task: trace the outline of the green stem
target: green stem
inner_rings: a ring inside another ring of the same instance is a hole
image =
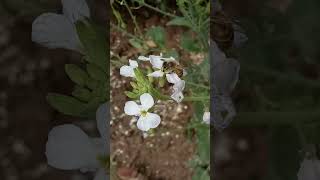
[[[157,8],[145,3],[144,1],[134,0],[134,1],[139,3],[144,6],[157,12],[169,17],[170,17],[174,18],[179,17],[175,15],[161,10],[162,9]]]
[[[208,96],[200,96],[196,97],[190,96],[188,97],[184,97],[183,101],[205,101],[210,100],[210,97]]]
[[[142,43],[143,42],[145,42],[137,36],[134,35],[119,27],[112,23],[110,23],[111,27],[120,32],[121,32],[127,36],[131,38],[133,38]]]
[[[201,88],[205,89],[210,90],[210,87],[203,85],[198,84],[190,82],[187,81],[186,83],[192,86]]]
[[[139,36],[143,37],[142,31],[141,30],[137,23],[136,18],[133,14],[131,10],[126,1],[127,0],[125,0],[123,1],[125,6],[128,11],[131,18],[132,19],[135,26],[138,32]]]

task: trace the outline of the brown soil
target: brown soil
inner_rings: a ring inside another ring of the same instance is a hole
[[[111,84],[112,89],[111,98],[112,109],[111,134],[111,151],[118,169],[118,176],[123,170],[136,172],[130,177],[122,179],[132,179],[167,180],[182,180],[180,179],[190,180],[192,176],[192,170],[188,164],[195,152],[195,144],[194,139],[190,139],[186,135],[185,129],[192,115],[191,104],[180,103],[179,105],[173,102],[157,102],[156,112],[160,115],[162,120],[160,126],[156,128],[153,135],[145,138],[140,130],[136,128],[136,123],[133,118],[124,114],[123,109],[125,102],[129,100],[125,95],[124,91],[132,89],[129,84],[130,78],[119,76],[119,67],[112,67]],[[127,38],[117,32],[111,32],[111,51],[123,57],[136,59],[139,52],[128,44]],[[180,28],[171,27],[166,29],[167,37],[167,43],[168,47],[174,48],[178,49],[179,36],[183,30]],[[157,16],[154,16],[149,19],[145,20],[144,27],[147,28],[153,25],[165,25],[166,19],[161,19]],[[136,178],[131,177],[136,176]]]

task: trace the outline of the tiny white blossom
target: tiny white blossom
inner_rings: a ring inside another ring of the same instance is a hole
[[[135,77],[134,69],[138,67],[138,65],[137,61],[131,60],[129,60],[129,66],[127,65],[122,66],[120,69],[120,75],[127,77]]]
[[[173,85],[173,92],[171,96],[171,98],[177,102],[178,103],[180,103],[183,99],[184,98],[183,91],[185,87],[185,82],[186,81],[182,80],[178,82]]]
[[[63,48],[77,51],[81,51],[81,43],[78,36],[75,26],[76,22],[90,16],[90,12],[87,4],[85,0],[62,0],[63,10],[63,14],[49,13],[45,13],[36,18],[32,24],[32,41],[33,41],[42,45],[49,48]]]
[[[154,105],[154,100],[152,96],[148,93],[145,93],[141,95],[140,98],[141,105],[139,105],[135,102],[133,101],[129,101],[125,103],[124,112],[128,115],[136,116],[140,117],[138,119],[137,126],[140,130],[145,131],[147,131],[152,128],[155,128],[160,124],[161,120],[160,116],[154,113],[151,113],[147,111]]]
[[[320,178],[320,161],[317,159],[309,159],[305,158],[302,162],[299,170],[297,176],[298,176],[298,180],[319,180]]]
[[[46,144],[46,155],[49,165],[59,169],[68,170],[80,170],[81,172],[96,171],[95,180],[103,180],[110,179],[106,173],[106,167],[103,167],[98,158],[101,157],[107,157],[109,148],[108,147],[108,138],[106,137],[108,133],[107,123],[107,119],[109,111],[108,105],[106,103],[101,105],[98,109],[96,113],[97,124],[101,137],[97,138],[93,138],[89,137],[86,133],[76,126],[71,124],[61,125],[55,127],[50,131],[48,136],[48,140]]]
[[[210,124],[210,112],[204,112],[203,117],[203,122],[207,124]]]

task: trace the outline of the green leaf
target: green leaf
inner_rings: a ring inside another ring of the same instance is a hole
[[[164,57],[168,58],[172,57],[176,59],[180,58],[179,57],[179,56],[178,52],[174,49],[170,49],[170,50],[164,53],[163,56]]]
[[[85,102],[89,101],[92,96],[91,97],[91,92],[87,89],[80,86],[75,86],[75,87],[72,93],[73,96],[81,100],[81,101],[85,101]]]
[[[208,126],[204,124],[196,129],[197,133],[197,137],[198,141],[197,143],[198,149],[197,147],[199,157],[203,164],[209,164],[210,160],[210,131],[209,126]]]
[[[104,72],[103,72],[101,68],[100,69],[97,65],[91,64],[87,64],[86,68],[88,73],[90,77],[96,80],[101,81],[107,81],[107,77],[108,75]]]
[[[203,168],[199,167],[197,167],[194,172],[194,174],[192,178],[192,180],[210,180],[210,177],[207,170]]]
[[[134,47],[138,49],[143,49],[143,48],[142,44],[136,39],[134,38],[130,39],[129,38],[129,43]]]
[[[132,99],[136,99],[140,96],[138,94],[128,91],[125,91],[126,96]]]
[[[191,34],[186,33],[188,34],[184,34],[181,38],[181,47],[186,50],[192,52],[200,52],[201,48],[201,46],[197,40],[192,38],[190,35]]]
[[[103,71],[108,73],[109,69],[108,56],[109,53],[107,53],[108,46],[107,41],[106,31],[104,27],[100,27],[96,25],[88,20],[84,21],[77,21],[76,26],[77,32],[84,49],[87,56],[86,60],[100,67]]]
[[[73,64],[66,64],[65,66],[65,70],[70,79],[77,84],[81,86],[85,86],[88,79],[89,79],[87,73],[79,67]]]
[[[77,116],[81,116],[81,115],[86,108],[86,104],[73,97],[60,94],[53,93],[49,93],[47,96],[47,100],[52,107],[61,113],[68,115]]]
[[[154,27],[150,28],[147,32],[147,36],[151,37],[154,42],[161,48],[164,48],[165,46],[165,38],[166,40],[165,32],[164,28],[159,26]]]
[[[187,27],[192,28],[192,24],[187,20],[185,19],[187,18],[181,17],[177,17],[173,19],[166,24],[166,25],[171,26],[183,26]]]

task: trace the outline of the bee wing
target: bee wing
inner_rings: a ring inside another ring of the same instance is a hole
[[[239,77],[240,65],[238,61],[234,59],[230,58],[229,58],[216,64],[212,69],[211,76],[212,74],[212,85],[216,87],[212,89],[217,91],[213,93],[226,95],[228,96],[232,91],[236,85],[238,81]]]

